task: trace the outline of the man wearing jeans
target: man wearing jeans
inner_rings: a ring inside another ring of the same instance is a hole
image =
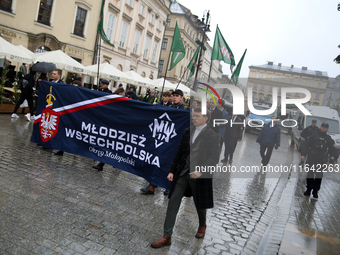
[[[269,123],[264,125],[256,141],[260,144],[260,154],[262,158],[261,164],[266,167],[270,160],[274,146],[277,150],[280,145],[280,128],[277,124],[274,115],[272,118],[271,116],[271,120]]]

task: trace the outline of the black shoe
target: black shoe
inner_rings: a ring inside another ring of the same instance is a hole
[[[304,193],[305,196],[310,196],[311,194],[311,189],[307,188],[307,189]]]
[[[164,195],[169,195],[170,191],[171,190],[166,189],[164,192]]]
[[[55,152],[54,155],[63,156],[64,152],[62,151],[57,151],[59,152]]]
[[[147,195],[153,195],[154,193],[154,189],[156,188],[151,185],[150,184],[147,188],[143,189],[141,189],[142,193],[142,194]]]
[[[229,160],[225,158],[220,161],[222,162],[227,162]]]
[[[317,192],[313,192],[313,197],[314,199],[318,199],[318,193]]]
[[[144,189],[140,189],[140,191],[144,192],[142,193],[148,192],[150,185],[148,186]]]
[[[94,166],[92,166],[92,168],[97,169],[99,171],[103,171],[103,167],[102,167],[98,165]]]

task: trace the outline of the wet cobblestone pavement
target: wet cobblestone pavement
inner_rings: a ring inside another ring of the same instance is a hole
[[[301,178],[291,178],[289,173],[272,175],[248,174],[246,178],[239,178],[233,173],[221,173],[215,175],[214,186],[215,207],[207,212],[207,231],[204,239],[194,238],[198,225],[198,220],[192,198],[184,198],[178,215],[171,246],[159,249],[150,249],[150,243],[162,237],[164,220],[167,204],[167,197],[163,195],[163,188],[158,188],[153,196],[141,195],[139,189],[148,185],[144,179],[106,165],[103,172],[98,172],[90,166],[95,165],[94,160],[67,153],[62,156],[55,156],[50,149],[45,149],[30,142],[32,126],[21,114],[18,120],[11,120],[9,113],[0,116],[0,219],[0,254],[257,254],[274,254],[278,253],[286,224],[306,224],[339,237],[339,207],[334,205],[331,199],[338,199],[337,195],[339,190],[338,180],[326,179],[323,182],[319,200],[313,207],[302,194],[304,176],[291,176]],[[238,146],[234,155],[234,166],[247,165],[260,165],[259,145],[255,143],[256,134],[245,134],[245,138]],[[297,160],[297,153],[289,145],[289,135],[281,134],[281,147],[273,152],[271,164],[288,165]],[[306,207],[315,209],[301,217],[300,210],[306,212]]]

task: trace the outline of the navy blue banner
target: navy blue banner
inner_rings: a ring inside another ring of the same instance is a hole
[[[188,110],[176,109],[159,105],[154,105],[111,94],[65,84],[60,84],[44,81],[39,83],[39,95],[35,121],[31,141],[52,149],[56,149],[94,159],[142,177],[154,185],[169,188],[170,182],[166,179],[173,157],[185,128],[189,127],[190,114]]]

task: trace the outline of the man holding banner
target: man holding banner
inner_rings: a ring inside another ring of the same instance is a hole
[[[193,121],[194,127],[190,129],[186,129],[183,134],[181,141],[176,152],[167,177],[171,184],[169,200],[164,225],[164,234],[161,239],[152,243],[151,247],[156,248],[171,245],[171,237],[173,229],[183,196],[193,196],[199,219],[199,227],[195,237],[202,238],[205,236],[206,222],[206,209],[213,207],[213,197],[212,176],[210,173],[196,170],[197,168],[202,169],[209,166],[214,166],[218,163],[219,157],[219,136],[213,132],[207,124],[209,122],[210,114],[209,110],[206,115],[202,115],[200,106],[193,110]]]

